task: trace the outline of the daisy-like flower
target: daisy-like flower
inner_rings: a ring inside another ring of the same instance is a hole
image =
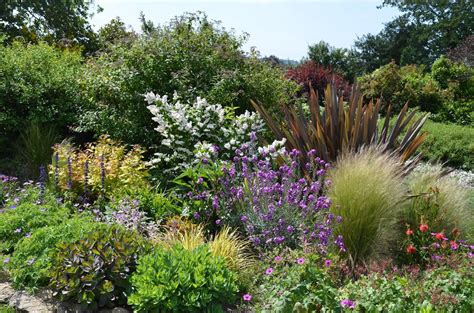
[[[331,262],[332,264],[331,260],[327,259],[326,261],[325,259],[324,265],[327,267],[331,266]]]
[[[301,265],[305,263],[305,259],[303,258],[298,258],[297,261],[297,263]]]
[[[270,267],[266,269],[265,274],[267,275],[271,275],[273,272],[273,268]]]
[[[252,295],[248,294],[244,294],[243,296],[243,300],[247,302],[251,301],[252,297]]]
[[[282,257],[280,256],[276,256],[274,259],[275,262],[279,262],[282,261]]]

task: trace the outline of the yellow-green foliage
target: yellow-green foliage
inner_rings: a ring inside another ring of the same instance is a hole
[[[54,146],[54,154],[58,154],[59,160],[58,164],[59,170],[59,188],[63,190],[67,190],[69,177],[67,159],[71,158],[72,180],[72,189],[83,188],[84,182],[85,163],[88,161],[88,187],[92,192],[99,193],[101,189],[101,158],[103,158],[103,163],[105,171],[105,192],[114,191],[125,188],[141,188],[147,185],[147,179],[149,175],[148,169],[143,159],[144,150],[138,146],[134,146],[130,149],[105,135],[99,138],[97,142],[89,144],[83,150],[79,150],[70,143],[66,141]],[[50,176],[54,178],[55,172],[55,166],[56,162],[53,156],[53,161],[50,167]]]
[[[168,249],[173,248],[177,244],[182,246],[188,250],[192,250],[203,244],[207,244],[212,254],[217,257],[220,256],[224,258],[229,269],[240,272],[243,272],[253,264],[250,252],[250,243],[239,236],[237,232],[227,227],[222,228],[211,240],[206,241],[203,226],[194,224],[178,218],[173,220],[165,227],[165,231],[154,238],[155,243]]]
[[[423,173],[417,172],[413,172],[408,178],[408,182],[409,190],[411,195],[406,205],[402,218],[403,222],[414,228],[422,221],[428,225],[432,231],[439,232],[443,231],[448,235],[455,229],[460,230],[462,235],[472,238],[474,234],[474,222],[473,213],[469,199],[469,190],[461,185],[453,178],[443,174],[443,168],[439,165],[425,168]]]
[[[363,262],[371,256],[373,252],[388,245],[384,245],[393,232],[396,218],[401,208],[401,203],[406,193],[400,173],[401,165],[397,159],[381,153],[374,149],[370,149],[353,154],[347,154],[338,161],[337,166],[329,173],[332,180],[332,187],[329,192],[329,197],[333,200],[332,211],[337,215],[342,216],[343,220],[336,230],[343,238],[352,264]]]

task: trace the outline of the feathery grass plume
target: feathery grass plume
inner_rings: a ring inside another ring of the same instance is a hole
[[[446,170],[440,165],[434,165],[429,167],[425,167],[423,173],[418,172],[414,172],[407,177],[410,195],[402,214],[402,220],[403,226],[408,225],[414,229],[421,223],[421,219],[428,224],[432,231],[440,232],[444,231],[448,235],[454,230],[459,230],[463,236],[470,240],[474,240],[474,230],[473,203],[470,203],[469,196],[469,188],[464,187],[454,178],[447,175]]]
[[[355,153],[347,153],[339,159],[335,168],[329,173],[332,184],[328,196],[333,200],[332,212],[337,215],[342,216],[343,220],[336,228],[336,232],[343,236],[344,241],[352,268],[356,265],[364,262],[376,252],[384,252],[388,247],[387,242],[391,240],[391,235],[396,233],[395,225],[397,216],[402,208],[402,204],[406,194],[402,176],[402,164],[400,159],[382,152],[375,148],[367,148]]]
[[[253,264],[250,252],[250,242],[241,238],[237,232],[226,225],[208,242],[212,254],[216,256],[221,256],[225,259],[228,266],[231,270],[242,271],[249,267]]]
[[[170,249],[177,244],[182,245],[185,249],[192,250],[200,245],[205,243],[205,239],[204,230],[202,225],[197,225],[185,220],[178,218],[173,218],[165,227],[165,232],[158,234],[152,238],[152,241],[165,248]]]

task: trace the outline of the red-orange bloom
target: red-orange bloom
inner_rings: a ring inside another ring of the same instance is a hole
[[[406,250],[408,254],[412,254],[416,252],[416,248],[412,245],[409,245]]]
[[[438,233],[435,235],[436,239],[440,240],[444,240],[445,238],[443,233]]]
[[[424,224],[420,224],[419,228],[422,233],[423,231],[423,233],[427,231],[428,231],[429,228],[428,225]]]
[[[406,235],[410,236],[413,235],[413,230],[409,229],[406,230]]]

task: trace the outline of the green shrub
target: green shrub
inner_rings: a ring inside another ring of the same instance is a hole
[[[126,294],[131,292],[129,278],[135,269],[137,258],[146,249],[144,239],[136,233],[128,231],[118,226],[110,226],[103,224],[92,232],[83,234],[82,239],[69,243],[62,243],[58,245],[53,258],[50,274],[51,282],[50,286],[54,290],[57,297],[62,300],[69,300],[87,305],[93,309],[114,305],[122,305],[126,303]]]
[[[0,45],[0,142],[3,147],[8,147],[10,142],[17,137],[20,131],[31,122],[54,125],[62,132],[67,131],[67,126],[72,125],[76,122],[78,115],[78,109],[81,104],[80,88],[77,81],[82,65],[82,60],[79,52],[60,50],[43,43],[36,45],[26,45],[15,41],[11,46]]]
[[[58,225],[41,228],[35,231],[30,237],[26,237],[18,242],[8,264],[8,270],[12,282],[16,288],[22,289],[26,288],[34,290],[39,287],[47,286],[49,282],[49,274],[52,263],[53,252],[57,245],[61,244],[74,242],[93,230],[97,227],[92,218],[81,217],[81,218],[75,217]]]
[[[428,75],[424,73],[424,69],[415,65],[411,65],[400,67],[393,62],[383,66],[371,73],[363,76],[358,79],[363,93],[367,98],[377,98],[382,97],[386,103],[390,103],[395,111],[399,111],[405,104],[408,100],[410,107],[419,107],[424,111],[433,112],[437,112],[442,105],[443,100],[437,82]]]
[[[330,210],[336,215],[342,216],[342,222],[336,228],[336,232],[343,237],[352,265],[365,260],[378,248],[387,248],[385,239],[390,238],[394,230],[394,223],[401,208],[400,202],[404,199],[405,191],[402,180],[400,176],[401,166],[399,161],[372,148],[355,154],[349,154],[339,160],[336,166],[329,174],[332,184],[328,194],[333,203]]]
[[[246,40],[246,36],[237,36],[202,14],[188,14],[174,18],[169,24],[151,29],[149,33],[124,41],[119,41],[97,57],[89,61],[86,73],[81,83],[90,102],[88,107],[80,116],[81,121],[80,130],[91,130],[96,134],[108,133],[113,138],[122,140],[127,143],[137,143],[148,147],[157,143],[158,136],[154,130],[155,124],[143,100],[145,93],[152,91],[162,95],[172,95],[175,91],[187,101],[191,101],[199,96],[206,99],[211,103],[218,103],[224,106],[237,106],[242,113],[244,109],[251,107],[250,99],[259,100],[263,103],[276,104],[288,98],[287,93],[292,94],[297,87],[295,83],[285,80],[281,70],[259,60],[259,56],[255,53],[245,54],[242,47]]]
[[[422,129],[428,133],[425,141],[420,148],[422,153],[426,159],[444,162],[449,166],[466,170],[474,170],[474,128],[470,127],[464,127],[456,125],[451,125],[427,121]]]
[[[57,225],[65,221],[69,216],[69,209],[62,206],[46,204],[43,205],[30,203],[26,202],[18,205],[16,208],[10,208],[1,213],[0,224],[0,252],[11,253],[16,243],[26,236],[31,234],[36,230],[43,227]]]
[[[223,311],[223,305],[233,303],[238,291],[237,276],[227,268],[225,260],[221,257],[214,257],[207,245],[202,245],[192,250],[185,249],[178,245],[170,249],[157,249],[151,253],[140,258],[136,273],[132,276],[131,280],[135,291],[129,296],[129,303],[139,312],[163,311],[170,312],[203,312],[208,311],[215,312]]]

